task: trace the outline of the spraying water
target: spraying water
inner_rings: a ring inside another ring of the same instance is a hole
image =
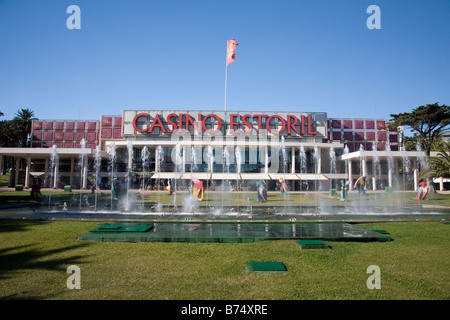
[[[108,152],[109,156],[109,166],[110,176],[111,196],[111,210],[113,210],[113,186],[115,173],[116,155],[116,146],[114,142],[112,142],[109,146]]]
[[[387,142],[385,148],[388,158],[388,172],[389,178],[388,176],[389,182],[389,186],[393,186],[395,182],[392,181],[392,180],[394,176],[393,174],[395,169],[393,156],[391,150],[390,146]]]
[[[344,150],[344,154],[346,159],[345,162],[345,173],[346,177],[349,177],[349,159],[348,161],[349,150],[347,145],[345,145]]]
[[[156,172],[161,172],[164,159],[164,152],[162,146],[158,146],[156,150],[158,160],[156,164]],[[160,180],[159,175],[157,179],[158,198],[158,202],[156,208],[156,209],[158,212],[162,210],[162,205],[160,201],[160,194],[159,189],[161,181]]]
[[[314,152],[313,156],[314,160],[315,174],[318,175],[321,173],[321,157],[319,148],[315,145],[314,148]],[[321,197],[317,195],[315,198],[316,206],[320,211],[322,211],[322,207],[321,202],[322,204]],[[318,193],[320,190],[319,191],[320,187],[318,184],[318,179],[316,179],[315,182],[315,191]]]
[[[101,164],[101,151],[100,146],[96,146],[94,162],[95,180],[95,188],[97,191],[98,187],[99,189],[98,182],[100,178]],[[98,192],[95,192],[95,208],[97,211],[97,198]]]
[[[128,139],[127,144],[127,155],[128,153],[127,162],[127,180],[126,178],[127,185],[127,189],[125,207],[125,211],[129,211],[131,207],[130,195],[131,183],[133,175],[133,148],[132,141]]]
[[[176,176],[174,180],[175,189],[174,196],[174,208],[177,208],[176,200],[177,196],[177,187],[178,179],[177,179],[184,171],[183,165],[182,150],[180,143],[176,144],[175,153],[176,151],[175,158],[175,166]]]
[[[241,151],[239,146],[236,146],[235,151],[236,170],[236,190],[240,190],[239,184],[239,180],[241,171]]]
[[[280,145],[282,156],[282,171],[285,175],[287,171],[287,161],[286,148],[284,136],[281,136],[281,145]]]
[[[366,157],[365,154],[365,150],[362,144],[361,144],[359,149],[360,153],[360,176],[366,175],[365,174],[365,167],[364,169]]]
[[[86,143],[85,139],[82,139],[80,145],[81,143],[81,151],[79,159],[80,173],[80,193],[79,208],[81,211],[82,201],[82,190],[85,186],[84,183],[86,174],[85,170],[86,162],[86,152],[85,154],[86,147]]]
[[[191,148],[191,173],[197,170],[197,158],[196,151],[193,145]]]
[[[59,165],[59,161],[58,150],[56,145],[52,145],[52,152],[50,160],[50,176],[49,174],[50,181],[50,187],[54,190],[57,186],[57,182],[56,169],[57,169]],[[49,199],[49,209],[51,206],[51,202],[52,192],[50,192]]]
[[[336,154],[333,147],[332,146],[329,150],[330,166],[330,173],[333,174],[337,173],[336,164]],[[331,181],[331,188],[333,188],[333,178]]]
[[[208,146],[207,149],[208,168],[208,170],[210,174],[211,175],[213,171],[214,157],[213,148],[210,146]],[[209,184],[210,183],[208,179],[208,187],[210,187]]]
[[[148,163],[149,153],[147,145],[146,147],[145,145],[141,151],[142,167],[142,180],[141,184],[142,194],[142,210],[144,209],[145,193],[144,195],[145,187],[145,178],[148,171],[148,166],[147,161]]]
[[[306,154],[303,144],[302,146],[301,144],[299,152],[300,160],[300,174],[305,174],[307,173],[307,169]],[[301,182],[301,189],[302,191],[303,187],[304,182],[302,180]],[[306,185],[307,187],[307,184]]]
[[[381,175],[381,166],[378,154],[377,147],[376,149],[376,145],[373,141],[372,146],[372,150],[374,151],[373,162],[373,170],[374,174],[373,189],[376,190],[376,182],[379,181],[380,181],[380,186],[382,190],[384,187],[383,183],[381,182],[382,180],[380,179]]]

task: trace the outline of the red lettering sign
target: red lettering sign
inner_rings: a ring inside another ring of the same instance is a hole
[[[221,118],[214,114],[210,114],[208,115],[207,115],[203,118],[202,123],[203,130],[208,133],[214,133],[220,130],[222,125],[222,123]],[[208,117],[212,117],[216,119],[218,123],[218,127],[213,131],[210,131],[206,126],[206,119],[210,118]]]
[[[236,131],[234,131],[234,127],[235,125],[239,125],[239,123],[238,122],[234,122],[234,118],[237,117],[239,117],[239,114],[230,114],[230,131],[228,131],[232,134],[236,134],[240,133],[240,130]]]
[[[301,115],[300,119],[294,115],[289,115],[285,118],[276,114],[269,115],[261,114],[253,114],[255,115],[246,114],[242,115],[241,114],[229,114],[229,134],[247,134],[252,132],[253,126],[253,119],[257,119],[257,131],[259,135],[262,131],[263,127],[263,119],[267,119],[265,127],[271,134],[280,134],[287,129],[287,134],[290,135],[294,133],[302,135],[316,135],[318,132],[314,123],[311,115]],[[184,130],[188,132],[192,126],[197,133],[214,133],[221,130],[222,126],[222,120],[217,114],[208,114],[204,116],[198,114],[197,122],[193,117],[187,113],[182,113],[178,114],[172,113],[167,116],[166,123],[157,113],[151,122],[149,113],[139,113],[133,119],[132,124],[135,131],[141,133],[147,132],[152,133],[155,128],[160,128],[162,133],[172,133],[177,130],[180,132]],[[272,120],[277,118],[281,125],[279,130],[273,130],[270,126]],[[216,128],[211,130],[207,128],[207,120],[211,118],[215,118]],[[137,124],[142,122],[146,125],[148,129],[139,128]],[[243,125],[244,130],[240,130],[235,127]],[[144,123],[141,118],[147,118]],[[186,122],[183,129],[183,119]],[[171,126],[170,130],[167,126]]]
[[[183,114],[185,115],[186,123],[185,128],[189,133],[189,124],[193,124],[192,125],[198,133],[201,133],[201,121],[201,114],[198,114],[198,124],[196,125],[194,121],[189,114]]]
[[[266,115],[256,114],[252,116],[258,118],[258,134],[261,133],[262,127],[262,118],[266,118],[268,116]]]
[[[277,115],[273,115],[269,117],[267,121],[267,125],[266,126],[268,131],[273,134],[279,134],[285,130],[286,124],[284,120],[281,116]],[[278,119],[282,122],[282,126],[280,130],[277,132],[273,132],[271,127],[270,126],[270,122],[272,118],[276,118]]]
[[[147,131],[151,133],[153,131],[154,127],[159,127],[161,130],[161,132],[165,133],[166,131],[158,114],[157,114],[154,119],[150,128],[150,129]]]
[[[242,117],[242,123],[249,128],[247,129],[249,130],[244,130],[243,133],[246,134],[251,132],[252,128],[252,127],[251,123],[247,122],[246,119],[247,118],[251,117],[251,115],[249,114],[247,114]]]
[[[148,130],[144,129],[139,129],[137,126],[137,120],[141,117],[147,117],[148,119],[148,114],[146,113],[139,113],[141,114],[137,114],[134,118],[132,123],[134,128],[137,132],[145,132]]]
[[[312,131],[311,128],[312,120],[311,115],[308,115],[308,134],[312,134],[313,135],[317,134],[317,131]]]
[[[304,135],[305,133],[305,117],[303,114],[301,117],[301,134]]]
[[[298,120],[297,117],[290,115],[288,115],[287,118],[287,129],[289,136],[291,133],[291,128],[298,134],[300,134],[296,127],[294,126],[296,125]],[[293,119],[296,121],[293,123],[291,123],[291,119]]]
[[[169,114],[167,118],[167,122],[171,125],[172,125],[172,129],[166,131],[169,133],[171,133],[177,130],[177,128],[178,128],[176,123],[175,122],[171,120],[171,118],[176,117],[178,116],[175,114]]]

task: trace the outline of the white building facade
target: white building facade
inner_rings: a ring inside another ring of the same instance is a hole
[[[384,119],[348,119],[328,118],[326,112],[272,112],[165,110],[144,110],[124,110],[121,115],[104,116],[99,120],[74,121],[64,120],[34,120],[30,148],[0,148],[0,161],[5,161],[5,156],[14,159],[14,184],[29,187],[31,175],[42,177],[45,187],[60,188],[68,184],[75,188],[89,188],[88,175],[96,172],[100,175],[101,187],[108,190],[111,174],[121,179],[131,175],[131,189],[145,188],[156,189],[163,187],[168,179],[190,180],[191,176],[207,182],[210,188],[218,187],[226,181],[235,190],[253,189],[257,181],[265,179],[270,189],[276,189],[281,177],[292,191],[307,191],[340,189],[341,180],[348,181],[351,188],[358,177],[365,176],[367,183],[366,190],[385,190],[389,188],[416,190],[419,182],[419,172],[425,168],[424,153],[420,151],[408,152],[402,148],[401,133]]]

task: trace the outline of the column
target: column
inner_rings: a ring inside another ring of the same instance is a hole
[[[45,168],[43,185],[44,187],[48,187],[48,160],[46,157],[44,167]]]
[[[348,173],[349,177],[348,175],[349,185],[349,190],[352,190],[353,186],[352,169],[352,160],[349,159],[348,162]]]
[[[159,160],[160,155],[159,154],[158,149],[159,148],[155,147],[155,173],[159,172],[158,168]]]
[[[71,187],[73,186],[73,182],[74,168],[74,159],[72,156],[70,166],[70,181],[69,183]]]
[[[19,171],[20,159],[18,158],[16,158],[15,174],[15,185],[18,185],[19,179]]]
[[[268,153],[268,146],[265,146],[265,166],[264,171],[267,175],[268,173],[268,164],[269,160]]]
[[[413,173],[414,177],[414,191],[417,191],[418,187],[418,182],[419,170],[417,169],[415,169]]]
[[[295,173],[295,147],[291,147],[291,173]]]
[[[443,177],[440,177],[439,180],[440,191],[444,191],[444,184]]]
[[[86,160],[83,167],[81,171],[82,175],[82,188],[85,189],[87,188],[87,161],[88,163],[87,158]]]
[[[388,170],[388,186],[391,187],[392,187],[392,170],[390,167]]]
[[[0,177],[2,176],[3,172],[3,155],[0,155]]]
[[[362,176],[367,177],[366,162],[366,160],[364,159],[361,160],[362,164]]]
[[[186,170],[186,146],[183,146],[182,149],[183,154],[182,155],[182,172],[183,174]]]
[[[58,188],[58,183],[59,167],[59,162],[58,160],[54,167],[54,175],[53,188],[56,189]]]
[[[30,174],[31,162],[31,158],[29,155],[27,158],[26,172],[25,175],[25,188],[29,188],[30,186]]]
[[[321,164],[322,160],[321,162],[322,157],[320,156],[317,160],[317,174],[321,174]]]

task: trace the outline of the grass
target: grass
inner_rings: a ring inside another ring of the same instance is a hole
[[[0,220],[0,297],[4,299],[43,299],[82,300],[113,299],[188,300],[195,299],[242,300],[365,299],[426,299],[448,300],[450,296],[450,278],[449,225],[438,222],[406,222],[365,224],[360,226],[372,229],[383,229],[389,232],[395,241],[381,243],[327,242],[333,248],[326,250],[301,250],[293,240],[271,241],[233,244],[209,243],[116,243],[79,241],[77,237],[98,226],[99,222],[73,221],[44,221]],[[252,261],[282,261],[290,272],[274,274],[257,274],[246,271],[245,264]],[[367,269],[371,265],[379,265],[381,272],[381,290],[370,290],[366,287]],[[78,265],[81,271],[81,290],[69,290],[66,286],[68,275],[66,271],[69,265]]]
[[[10,177],[10,173],[6,173],[5,175],[0,175],[0,187],[7,187]]]

